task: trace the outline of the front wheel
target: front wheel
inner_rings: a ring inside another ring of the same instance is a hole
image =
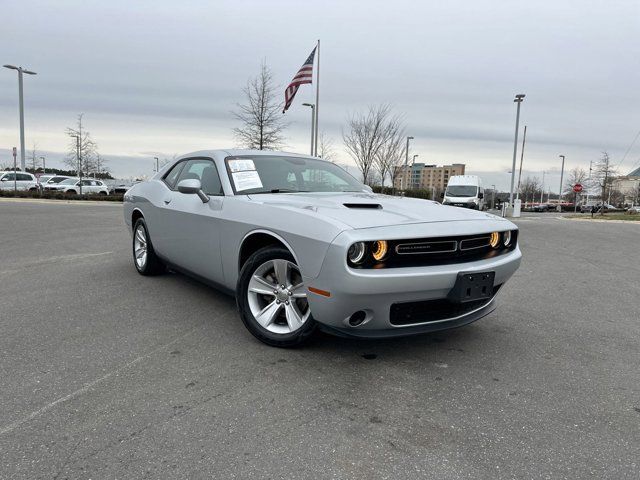
[[[140,218],[134,223],[133,234],[133,239],[132,243],[134,264],[139,274],[146,276],[160,274],[165,270],[164,266],[155,253],[148,232],[144,218]]]
[[[252,254],[241,270],[236,291],[238,308],[243,322],[248,330],[257,338],[268,345],[280,347],[291,347],[303,344],[312,334],[317,326],[311,314],[306,291],[299,268],[290,252],[282,247],[266,247]]]

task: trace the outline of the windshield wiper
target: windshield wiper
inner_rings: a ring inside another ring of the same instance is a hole
[[[248,193],[250,194],[249,195],[254,194],[258,194],[277,193],[291,193],[308,192],[310,191],[305,190],[299,190],[284,188],[276,188],[274,189]]]

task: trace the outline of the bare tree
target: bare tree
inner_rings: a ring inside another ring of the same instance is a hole
[[[577,204],[578,197],[578,193],[573,191],[574,185],[579,184],[584,184],[587,178],[587,173],[584,169],[579,167],[576,167],[569,171],[565,184],[563,187],[563,195],[569,195],[573,197],[573,201],[574,205]]]
[[[521,195],[526,203],[531,202],[535,202],[538,198],[541,192],[540,182],[537,177],[527,177],[520,183],[520,189]]]
[[[77,116],[76,128],[67,127],[66,131],[67,135],[71,137],[68,148],[68,152],[64,162],[73,170],[78,170],[78,153],[82,161],[80,167],[83,173],[87,174],[89,172],[95,170],[97,151],[97,145],[91,137],[90,132],[83,128],[83,115],[82,113]],[[78,147],[78,141],[75,137],[79,138],[79,150]]]
[[[37,145],[35,142],[31,151],[29,155],[29,159],[31,167],[32,172],[36,173],[35,172],[40,165],[39,156],[38,158],[37,151]]]
[[[371,171],[377,158],[388,139],[391,110],[390,105],[381,105],[379,106],[370,106],[365,114],[361,112],[353,115],[348,121],[348,131],[342,133],[344,143],[347,151],[354,160],[356,164],[362,173],[364,183],[369,184],[373,181]]]
[[[404,161],[406,148],[405,137],[405,129],[401,117],[394,115],[387,120],[384,130],[384,142],[374,158],[374,165],[380,176],[382,188],[385,186],[385,178],[391,177],[391,186],[393,187],[396,179],[401,171],[400,167]]]
[[[593,177],[596,183],[599,187],[601,191],[601,200],[603,204],[608,202],[608,195],[611,191],[615,178],[616,172],[615,168],[611,166],[608,153],[604,151],[599,161],[597,162],[593,171]],[[600,209],[600,214],[604,215],[604,208]]]
[[[333,145],[333,140],[325,136],[325,132],[321,132],[319,136],[318,145],[318,156],[323,159],[328,161],[335,162],[335,151]]]
[[[259,75],[249,80],[243,91],[246,103],[237,105],[239,110],[233,113],[234,117],[241,122],[241,126],[233,129],[234,133],[241,146],[252,149],[267,150],[279,149],[283,144],[284,137],[282,133],[287,125],[283,120],[281,112],[283,104],[277,100],[278,91],[273,81],[273,74],[263,61]]]

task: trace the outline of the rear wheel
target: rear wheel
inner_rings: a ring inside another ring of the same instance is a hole
[[[134,224],[132,245],[133,249],[133,258],[135,267],[139,273],[146,276],[151,275],[156,275],[162,273],[165,269],[162,263],[155,253],[148,232],[144,218],[139,218]]]
[[[312,334],[317,326],[312,317],[302,277],[293,257],[289,251],[280,247],[266,247],[254,253],[247,261],[241,270],[236,293],[238,306],[243,323],[254,336],[266,344],[279,347],[291,347],[303,344]]]

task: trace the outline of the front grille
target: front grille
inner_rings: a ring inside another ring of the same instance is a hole
[[[511,252],[516,248],[518,231],[511,231],[512,239],[509,247],[502,246],[502,235],[499,248],[491,248],[490,243],[490,234],[486,233],[462,236],[438,237],[395,240],[388,240],[388,255],[383,261],[375,262],[368,254],[368,260],[359,265],[349,265],[353,268],[360,268],[369,269],[440,265],[463,263],[492,258]]]
[[[486,247],[490,246],[490,236],[484,236],[482,237],[474,238],[462,240],[460,243],[460,250],[469,250]]]
[[[463,303],[456,303],[452,302],[447,299],[442,299],[392,304],[390,310],[390,324],[397,326],[402,326],[439,321],[457,317],[467,314],[488,304],[493,298],[499,289],[500,285],[494,287],[491,298],[486,298],[474,301]]]
[[[426,242],[406,243],[398,244],[395,248],[396,253],[400,255],[415,254],[428,254],[448,252],[455,252],[457,248],[457,243],[454,239],[450,241],[436,241]]]

